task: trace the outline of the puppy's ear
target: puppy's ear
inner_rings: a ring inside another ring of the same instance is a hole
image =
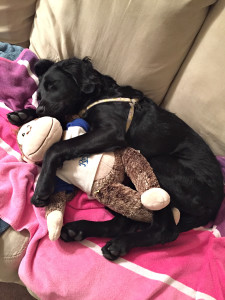
[[[91,58],[87,56],[86,56],[81,60],[87,64],[85,65],[87,65],[91,68],[93,68],[92,61],[91,63]]]
[[[82,73],[85,74],[84,78],[85,78],[82,83],[81,87],[81,91],[86,94],[89,94],[94,92],[96,85],[96,84],[93,72],[93,67],[90,58],[86,56],[81,60],[85,63],[82,66]]]
[[[45,59],[42,59],[40,60],[35,64],[34,68],[35,70],[35,74],[39,77],[43,75],[54,63],[53,61]]]

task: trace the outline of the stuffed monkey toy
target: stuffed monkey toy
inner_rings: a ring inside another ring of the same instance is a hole
[[[160,187],[159,183],[148,161],[136,150],[132,148],[125,148],[113,152],[103,153],[83,157],[64,162],[63,167],[57,171],[56,184],[55,192],[50,198],[50,202],[46,209],[47,224],[50,240],[55,240],[59,238],[63,222],[63,217],[66,201],[73,198],[74,194],[74,187],[79,188],[86,193],[114,211],[134,220],[145,222],[151,222],[153,217],[152,211],[162,209],[170,203],[170,197],[168,193]],[[50,146],[61,139],[63,134],[63,139],[69,139],[84,134],[88,131],[89,127],[85,120],[78,118],[67,124],[67,129],[64,133],[58,120],[51,117],[43,117],[29,122],[23,125],[19,130],[17,137],[24,161],[31,163],[38,163],[42,161],[45,153]],[[136,190],[122,184],[126,174],[133,183]],[[176,224],[179,222],[180,214],[178,209],[173,208],[173,213]]]

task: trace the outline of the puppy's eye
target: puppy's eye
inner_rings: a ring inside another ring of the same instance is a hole
[[[37,100],[41,100],[41,93],[39,92],[37,92]]]
[[[49,82],[44,82],[44,86],[45,90],[48,90],[49,88]]]
[[[46,90],[46,91],[50,91],[53,90],[55,85],[53,84],[55,83],[50,82],[46,82],[45,81],[44,86]]]
[[[23,138],[25,135],[25,133],[22,133]]]

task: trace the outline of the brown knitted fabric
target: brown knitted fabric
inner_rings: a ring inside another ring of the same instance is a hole
[[[57,210],[62,212],[63,213],[64,213],[66,202],[72,200],[74,196],[74,193],[67,193],[63,191],[64,192],[58,192],[50,196],[50,202],[48,206],[46,208],[46,218],[50,212]]]
[[[125,216],[138,221],[151,222],[153,217],[152,212],[146,209],[141,202],[141,194],[145,191],[152,187],[159,187],[158,182],[149,164],[138,151],[127,147],[125,150],[119,150],[115,151],[115,162],[113,167],[109,174],[105,178],[94,181],[92,188],[92,196],[96,198],[100,202],[111,209]],[[132,181],[137,189],[136,191],[122,184],[124,179],[125,171]]]
[[[144,156],[136,150],[132,148],[126,148],[122,153],[122,159],[125,170],[126,173],[131,180],[135,186],[137,191],[139,191],[141,194],[147,190],[151,188],[159,188],[160,186],[158,181],[155,175],[153,170],[148,162]]]
[[[146,209],[141,203],[141,194],[138,192],[120,183],[112,183],[114,184],[107,185],[99,190],[99,192],[95,193],[95,198],[103,204],[113,210],[125,216],[134,220],[145,222],[152,222],[153,216],[152,212]]]
[[[107,185],[109,185],[113,183],[121,183],[124,181],[125,171],[121,157],[121,151],[119,150],[114,152],[115,157],[115,161],[111,171],[106,175],[106,177],[96,180],[94,182],[92,186],[91,194],[94,198],[96,193],[97,192],[103,187]]]

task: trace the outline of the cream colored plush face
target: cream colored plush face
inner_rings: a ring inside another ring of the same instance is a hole
[[[31,131],[33,126],[35,126],[35,122],[37,121],[33,120],[28,123],[24,124],[20,129],[17,135],[17,141],[20,146],[22,146],[25,142],[28,138],[29,140],[30,135],[29,135]]]
[[[23,155],[23,159],[28,162],[32,163],[33,162],[38,162],[42,161],[45,153],[52,145],[61,139],[62,133],[62,128],[58,120],[54,118],[50,117],[41,117],[43,118],[36,119],[25,124],[21,127],[18,133],[17,138],[18,143],[20,146]]]

